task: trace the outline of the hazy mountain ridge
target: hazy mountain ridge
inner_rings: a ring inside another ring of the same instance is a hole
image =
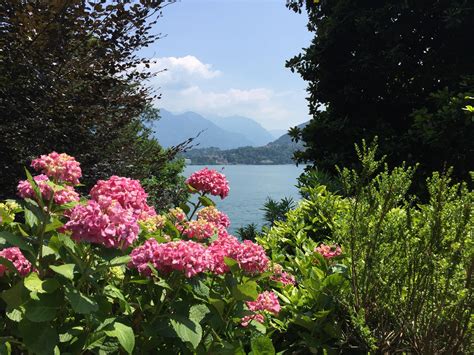
[[[175,114],[161,108],[160,113],[160,119],[151,123],[150,126],[154,133],[154,137],[159,141],[162,146],[167,147],[174,146],[188,139],[200,135],[192,143],[200,148],[216,147],[222,149],[229,149],[247,146],[262,146],[274,140],[273,136],[269,132],[253,119],[240,116],[221,117],[217,116],[213,116],[205,117],[194,112],[187,112],[180,114]]]
[[[161,108],[160,113],[161,118],[159,120],[152,122],[151,126],[155,138],[159,141],[162,146],[167,147],[174,146],[188,139],[200,135],[193,141],[193,145],[197,145],[201,148],[212,147],[218,147],[224,149],[229,149],[244,146],[248,146],[252,145],[252,141],[242,134],[234,132],[230,132],[222,128],[199,114],[192,112],[188,112],[181,114],[174,114]]]
[[[223,164],[228,164],[232,165],[237,164],[267,165],[284,164],[294,164],[292,159],[294,151],[305,148],[302,142],[295,143],[287,133],[277,139],[261,147],[241,147],[232,149],[224,150],[215,147],[200,149],[194,149],[184,153],[184,157],[191,160],[192,164],[204,165]],[[308,123],[306,122],[298,126],[300,129]]]
[[[228,131],[242,134],[246,137],[253,143],[252,146],[262,146],[274,140],[274,138],[271,133],[264,128],[257,122],[251,118],[240,116],[221,117],[215,116],[208,116],[207,118],[220,127]]]

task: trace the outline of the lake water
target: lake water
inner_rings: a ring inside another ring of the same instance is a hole
[[[223,200],[218,197],[213,197],[218,209],[226,213],[229,217],[231,221],[230,231],[234,232],[236,228],[252,223],[254,223],[260,226],[264,223],[262,207],[268,197],[278,200],[284,197],[290,197],[297,201],[301,199],[296,188],[297,178],[304,170],[304,166],[286,165],[224,165],[208,166],[225,174],[229,182],[230,188],[229,196]],[[195,171],[203,168],[206,166],[194,165],[187,165],[183,173],[186,177]]]

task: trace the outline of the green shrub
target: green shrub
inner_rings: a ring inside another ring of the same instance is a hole
[[[342,328],[341,338],[330,346],[355,346],[364,351],[377,348],[381,352],[407,351],[417,353],[469,353],[473,351],[472,322],[473,293],[472,282],[474,248],[473,243],[474,221],[473,205],[474,193],[464,184],[452,184],[448,174],[435,173],[426,182],[430,197],[426,204],[420,204],[415,196],[408,194],[416,168],[402,166],[392,169],[375,159],[376,145],[368,147],[364,144],[356,149],[362,167],[358,170],[340,169],[340,176],[345,198],[331,192],[315,181],[312,187],[307,181],[303,190],[307,196],[296,209],[288,213],[286,222],[277,222],[270,232],[257,239],[284,267],[294,271],[297,278],[305,282],[308,276],[298,266],[302,248],[309,254],[315,244],[333,242],[342,245],[345,257],[342,262],[347,268],[349,288],[342,287],[338,293],[332,295],[334,317]],[[312,348],[308,338],[301,333],[294,342],[301,348]],[[295,301],[294,312],[307,312],[308,308]],[[315,304],[312,313],[313,318],[325,308]],[[298,284],[298,289],[306,289],[305,284]],[[321,337],[324,333],[320,330],[316,336]]]
[[[119,353],[147,354],[152,353],[238,353],[271,354],[275,351],[269,336],[276,330],[284,329],[284,322],[278,320],[280,307],[275,291],[284,287],[275,276],[263,248],[250,241],[241,242],[227,234],[228,218],[215,209],[206,187],[197,190],[188,185],[190,192],[198,195],[198,203],[185,204],[162,215],[157,215],[147,203],[145,193],[138,181],[115,176],[106,181],[99,181],[91,191],[90,198],[80,197],[74,190],[81,170],[75,170],[75,179],[66,180],[57,177],[67,163],[77,168],[74,158],[55,154],[41,158],[43,163],[53,156],[57,161],[43,169],[45,174],[32,177],[28,172],[28,179],[20,183],[18,190],[23,199],[17,202],[10,200],[0,204],[0,354]],[[224,188],[228,182],[220,182]]]

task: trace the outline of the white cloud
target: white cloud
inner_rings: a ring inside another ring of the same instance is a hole
[[[218,91],[216,87],[226,87],[225,79],[220,71],[213,68],[211,64],[205,64],[196,57],[189,55],[184,57],[169,57],[157,58],[150,68],[154,71],[167,70],[158,74],[151,82],[152,87],[159,88],[162,98],[156,102],[157,106],[175,112],[194,111],[204,115],[209,114],[222,116],[241,115],[255,119],[267,128],[287,128],[302,122],[307,119],[304,92],[297,93],[293,91],[279,92],[266,88],[230,88]],[[301,112],[291,112],[289,107],[302,107]],[[217,83],[221,85],[212,85]]]
[[[197,57],[190,55],[182,57],[164,57],[153,59],[149,69],[154,72],[160,72],[153,80],[153,82],[162,86],[167,85],[176,86],[189,85],[196,81],[213,79],[223,74],[218,70],[213,69],[211,64],[202,63]]]

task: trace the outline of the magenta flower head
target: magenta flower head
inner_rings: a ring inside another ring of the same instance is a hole
[[[245,316],[241,320],[241,325],[245,327],[253,320],[258,322],[263,323],[265,318],[264,312],[268,312],[276,316],[280,312],[281,308],[278,298],[274,292],[269,291],[265,291],[259,295],[255,301],[249,301],[245,303],[250,311],[257,312],[252,315]]]
[[[182,234],[186,236],[191,239],[200,240],[205,240],[210,238],[218,233],[218,227],[214,223],[201,219],[193,220],[188,222],[184,224],[182,230]]]
[[[233,253],[231,256],[234,259],[238,262],[241,269],[250,274],[257,274],[265,272],[267,269],[269,261],[262,246],[253,242],[249,240],[244,240]]]
[[[0,256],[12,262],[19,274],[23,277],[29,274],[33,270],[32,265],[24,256],[18,247],[10,247],[0,251]],[[4,265],[0,264],[0,276],[3,276],[9,269]]]
[[[103,198],[115,200],[125,209],[129,209],[138,220],[145,220],[156,215],[155,209],[147,204],[147,194],[141,185],[139,181],[124,177],[113,176],[106,180],[99,180],[91,190],[90,195],[92,199],[98,202]]]
[[[72,238],[76,240],[80,240],[103,245],[108,248],[124,248],[130,245],[137,238],[139,231],[139,227],[136,219],[131,210],[125,209],[116,201],[104,198],[99,202],[90,199],[87,205],[78,205],[73,208],[69,217],[69,221],[64,225],[65,229],[72,232]]]
[[[336,245],[331,245],[333,246],[322,244],[319,245],[319,246],[314,249],[314,251],[322,255],[324,258],[329,259],[341,255],[342,251],[340,246]]]
[[[199,191],[210,194],[214,196],[219,196],[223,199],[228,196],[230,188],[227,180],[224,174],[220,173],[215,170],[211,170],[206,168],[200,170],[193,173],[185,182]]]
[[[42,173],[57,182],[63,182],[70,183],[75,185],[79,184],[79,180],[82,176],[82,172],[80,167],[80,163],[75,160],[75,158],[63,153],[53,152],[47,155],[42,155],[38,158],[32,161],[31,166],[37,171]]]
[[[225,263],[224,258],[234,256],[234,251],[238,249],[240,245],[238,239],[233,236],[227,234],[218,237],[217,239],[210,244],[206,251],[210,260],[210,269],[213,273],[218,274],[223,274],[230,271],[229,267]]]
[[[128,267],[136,268],[142,275],[151,276],[150,263],[158,271],[167,274],[173,271],[183,272],[186,277],[189,278],[203,272],[207,271],[209,267],[209,260],[205,251],[205,247],[201,244],[191,241],[181,241],[162,243],[158,243],[155,239],[150,238],[141,246],[134,249],[130,254],[131,260]]]
[[[60,205],[75,201],[79,201],[80,198],[78,193],[74,189],[72,186],[66,185],[61,187],[61,189],[55,192],[53,199],[56,204]],[[48,185],[49,178],[43,174],[39,174],[32,179],[37,183],[41,193],[42,199],[46,201],[49,201],[53,195],[53,191],[52,187]],[[28,180],[21,180],[17,187],[17,191],[18,195],[22,198],[30,198],[36,201],[36,196],[32,187]]]
[[[211,271],[217,274],[222,274],[228,272],[229,268],[225,263],[224,258],[227,257],[236,260],[242,270],[249,274],[258,274],[267,270],[269,260],[265,253],[264,249],[259,245],[248,240],[247,240],[242,243],[235,237],[227,234],[223,234],[210,244],[206,251],[211,261],[210,267]]]

